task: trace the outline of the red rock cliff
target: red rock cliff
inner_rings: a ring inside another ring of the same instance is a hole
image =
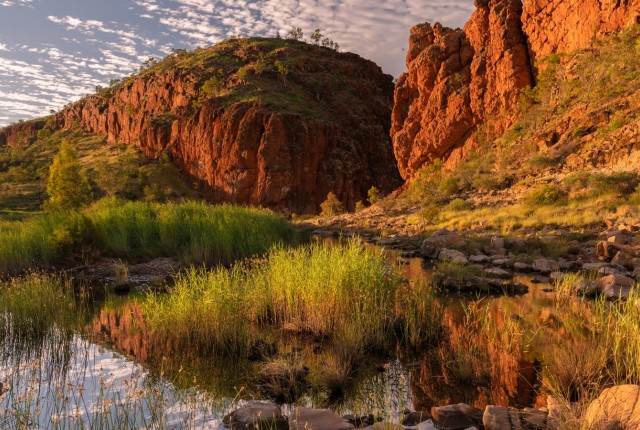
[[[360,57],[298,42],[266,39],[242,39],[223,43],[211,48],[177,54],[153,66],[139,75],[76,103],[56,116],[57,126],[63,128],[79,126],[91,132],[106,135],[109,142],[135,145],[150,157],[166,154],[193,179],[212,202],[234,202],[270,207],[283,212],[316,213],[329,192],[334,192],[348,208],[353,209],[358,201],[366,199],[368,188],[375,186],[385,193],[396,189],[401,183],[388,133],[393,99],[392,77],[384,74],[377,65]]]
[[[524,2],[523,21],[523,28],[528,37],[532,54],[534,60],[553,53],[562,52],[568,52],[577,49],[588,47],[594,39],[600,38],[634,24],[640,24],[640,0],[530,0]]]
[[[46,124],[46,120],[35,120],[31,121],[27,121],[18,123],[0,130],[0,145],[7,145],[12,147],[16,147],[30,144],[36,137],[38,131],[44,128]]]
[[[408,71],[399,78],[396,88],[391,133],[401,175],[408,180],[425,164],[436,159],[448,160],[453,165],[475,141],[475,132],[484,124],[498,136],[515,121],[518,97],[521,90],[533,84],[535,79],[535,59],[556,52],[564,52],[588,46],[594,38],[619,30],[640,20],[640,0],[532,0],[523,2],[519,0],[476,0],[476,10],[463,30],[448,29],[438,25],[420,24],[411,30],[407,60]]]

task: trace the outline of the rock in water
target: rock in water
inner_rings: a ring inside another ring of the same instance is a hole
[[[264,402],[254,401],[246,404],[223,418],[223,423],[225,427],[231,430],[257,430],[265,428],[280,430],[284,430],[288,429],[288,422],[277,405],[269,402]]]
[[[331,411],[326,409],[317,409],[300,407],[292,410],[289,420],[289,428],[292,430],[305,430],[309,429],[320,430],[348,430],[355,429],[353,425],[344,421],[344,420]]]

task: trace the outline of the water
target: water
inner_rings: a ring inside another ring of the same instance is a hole
[[[35,353],[32,349],[21,351],[9,342],[3,342],[0,352],[0,380],[5,391],[0,398],[0,428],[184,428],[218,428],[223,416],[243,401],[265,398],[258,379],[261,361],[208,359],[190,356],[188,351],[173,351],[171,346],[157,340],[145,325],[141,312],[131,297],[110,299],[96,310],[83,330],[70,336],[55,329]],[[544,397],[540,395],[541,377],[540,356],[549,343],[537,334],[558,311],[548,285],[532,283],[525,277],[516,280],[529,286],[529,294],[517,297],[479,298],[470,302],[468,298],[448,298],[445,319],[455,342],[465,348],[485,341],[463,326],[470,307],[478,314],[485,312],[500,325],[517,321],[520,327],[531,327],[534,335],[512,333],[507,342],[519,342],[525,354],[509,355],[508,345],[496,341],[497,347],[487,348],[487,363],[471,363],[469,379],[461,382],[460,373],[454,373],[447,347],[433,346],[417,353],[406,351],[401,348],[385,357],[373,356],[362,362],[348,387],[337,394],[321,383],[312,383],[297,401],[297,405],[331,408],[339,414],[372,415],[397,421],[404,410],[427,410],[431,407],[462,402],[481,408],[489,404],[511,405],[520,407],[544,404]],[[283,359],[304,366],[313,377],[316,368],[332,361],[334,352],[313,340],[296,337],[278,336],[277,354]],[[431,274],[421,259],[410,259],[403,269],[410,282],[427,281]],[[389,252],[389,258],[396,259],[398,254]]]

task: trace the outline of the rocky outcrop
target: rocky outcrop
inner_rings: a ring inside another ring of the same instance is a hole
[[[410,180],[422,166],[436,159],[448,161],[449,165],[455,165],[478,141],[480,132],[499,137],[517,118],[517,104],[521,90],[535,83],[535,60],[552,53],[564,52],[587,47],[595,37],[604,36],[640,21],[640,0],[603,1],[599,0],[535,0],[527,2],[520,0],[475,0],[476,10],[463,30],[448,29],[440,25],[420,24],[411,30],[407,60],[408,71],[399,78],[396,88],[391,133],[401,175]]]
[[[391,133],[400,171],[404,179],[409,179],[424,163],[438,159],[449,159],[452,155],[460,157],[463,146],[470,141],[478,127],[490,120],[491,126],[500,131],[510,125],[513,118],[502,114],[510,110],[516,103],[520,90],[533,83],[526,40],[521,28],[522,7],[520,0],[477,0],[477,9],[463,30],[452,30],[438,25],[421,24],[412,29],[407,64],[408,72],[400,77],[396,89]]]
[[[587,47],[596,39],[604,37],[635,24],[640,24],[640,0],[532,0],[524,2],[523,14],[522,18],[524,31],[527,35],[533,60],[558,52],[566,52]]]
[[[348,209],[353,209],[358,201],[367,199],[367,192],[373,185],[386,194],[401,185],[388,133],[392,106],[393,86],[392,77],[384,74],[377,65],[358,56],[300,42],[271,39],[238,39],[224,42],[211,48],[172,56],[136,76],[76,103],[55,116],[58,128],[80,127],[90,132],[107,136],[109,142],[135,145],[150,157],[169,157],[192,179],[211,202],[231,202],[269,207],[284,213],[316,213],[329,192],[334,192]],[[277,69],[278,63],[286,70]]]
[[[20,122],[0,130],[0,146],[5,145],[12,147],[16,147],[31,144],[36,138],[37,132],[45,127],[47,121],[43,120],[34,120],[30,121]]]

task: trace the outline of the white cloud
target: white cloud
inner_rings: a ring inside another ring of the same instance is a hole
[[[192,0],[121,0],[124,6],[114,2],[113,7],[121,7],[123,19],[116,22],[95,16],[84,16],[61,4],[59,16],[50,15],[44,18],[66,30],[58,39],[39,43],[28,43],[4,34],[0,46],[0,126],[21,117],[34,117],[47,112],[50,107],[58,108],[65,104],[93,91],[96,85],[106,85],[109,80],[131,74],[148,56],[160,57],[170,52],[172,47],[194,48],[213,44],[232,35],[261,36],[285,35],[293,26],[302,27],[307,34],[318,28],[327,36],[339,43],[342,51],[352,51],[381,65],[384,71],[397,76],[405,69],[404,60],[410,28],[423,21],[439,21],[448,26],[462,26],[473,11],[473,0]],[[35,10],[45,1],[21,0],[0,0],[0,7],[26,6]]]

